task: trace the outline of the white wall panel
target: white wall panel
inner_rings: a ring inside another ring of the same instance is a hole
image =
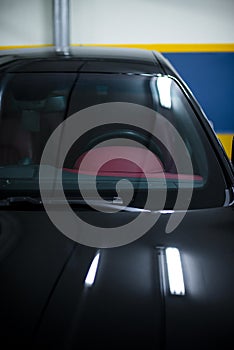
[[[70,0],[71,16],[71,40],[72,44],[105,43],[119,44],[138,43],[234,43],[234,0],[198,0],[194,1],[184,0]],[[53,44],[53,19],[52,8],[53,0],[0,0],[0,46],[15,45],[26,45]]]
[[[234,0],[198,0],[194,1],[182,0],[71,0],[71,39],[72,43],[228,43],[234,42]]]
[[[23,45],[36,45],[52,43],[53,39],[52,16],[52,0],[0,0],[0,46]]]

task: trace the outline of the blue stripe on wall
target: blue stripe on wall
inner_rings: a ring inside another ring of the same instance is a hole
[[[180,53],[166,53],[162,53],[172,64],[187,84],[203,109],[207,116],[214,124],[215,131],[219,133],[234,133],[234,52],[214,52]]]

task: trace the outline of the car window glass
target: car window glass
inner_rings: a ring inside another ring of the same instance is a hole
[[[47,142],[52,133],[66,118],[83,109],[93,105],[110,102],[126,102],[147,107],[155,111],[160,118],[155,118],[155,126],[160,133],[167,142],[164,144],[148,132],[141,130],[132,123],[128,126],[117,123],[113,125],[103,125],[84,134],[71,148],[64,163],[63,176],[65,183],[70,192],[77,193],[77,173],[81,172],[88,189],[90,176],[96,176],[95,159],[106,159],[106,165],[99,170],[98,179],[100,193],[107,192],[114,196],[116,183],[122,178],[130,180],[134,187],[141,193],[139,198],[143,198],[142,193],[147,191],[149,183],[152,189],[156,191],[163,187],[162,177],[166,179],[168,191],[175,198],[179,184],[183,183],[184,189],[195,188],[193,196],[192,207],[220,205],[224,202],[225,184],[221,170],[212,148],[187,98],[176,82],[168,77],[145,74],[69,73],[18,73],[8,75],[8,79],[3,93],[0,126],[0,178],[18,178],[13,187],[7,186],[8,191],[19,189],[23,192],[32,189],[38,190],[38,172],[34,171],[40,164],[42,153]],[[162,120],[168,121],[179,134],[185,145],[193,167],[191,172],[183,167],[183,160],[181,156],[181,151],[170,130]],[[95,150],[90,153],[90,160],[86,167],[80,168],[82,157],[95,146]],[[59,155],[59,147],[55,146],[51,150],[51,160]],[[99,143],[110,139],[109,148],[101,147],[97,148]],[[120,152],[133,161],[127,162],[123,159],[119,159]],[[180,170],[178,174],[174,158],[175,154]],[[116,144],[115,138],[121,138],[122,144]],[[36,178],[27,180],[32,172]],[[131,141],[137,141],[137,146],[132,147]],[[109,161],[110,154],[118,159]],[[212,192],[216,187],[216,194],[215,199]],[[20,182],[19,178],[25,178],[24,183]],[[170,153],[169,149],[173,150],[174,156]],[[61,142],[64,137],[61,133]]]
[[[75,74],[21,73],[9,75],[9,81],[4,91],[2,101],[2,110],[0,124],[0,148],[1,146],[0,161],[1,164],[22,164],[39,163],[43,149],[48,139],[57,126],[64,120],[66,113],[67,103],[73,82],[76,76]]]

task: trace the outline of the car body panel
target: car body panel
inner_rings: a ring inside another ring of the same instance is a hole
[[[205,348],[230,341],[232,335],[233,313],[234,303],[233,299],[234,287],[232,266],[234,257],[233,244],[233,227],[234,223],[233,208],[222,208],[188,211],[181,225],[171,234],[165,234],[165,227],[170,214],[162,214],[160,219],[144,237],[124,247],[100,250],[100,260],[95,281],[91,287],[85,285],[85,278],[97,250],[77,244],[63,236],[53,225],[43,211],[26,212],[22,211],[2,212],[0,217],[2,226],[1,239],[12,233],[17,237],[11,246],[6,247],[5,256],[1,256],[1,301],[1,307],[4,322],[1,326],[6,343],[11,344],[35,341],[38,346],[52,344],[59,348],[65,348],[70,341],[71,346],[79,345],[80,340],[88,346],[101,344],[107,349],[113,341],[116,346],[128,341],[131,345],[144,344],[150,349],[155,347],[173,349],[175,344],[185,350],[193,337],[190,349]],[[162,260],[166,266],[164,250],[168,247],[176,247],[180,250],[185,286],[185,295],[179,296],[170,294],[168,287],[168,276],[160,274]],[[84,211],[83,215],[89,219],[103,222],[102,215]],[[123,222],[134,215],[130,213],[120,212],[115,217],[116,222]],[[160,254],[164,256],[163,260],[158,259]]]

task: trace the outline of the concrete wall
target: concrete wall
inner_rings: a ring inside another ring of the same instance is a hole
[[[37,45],[52,44],[53,40],[52,21],[52,0],[0,0],[0,46],[20,46]]]
[[[182,0],[71,0],[72,19],[71,32],[71,37],[72,43],[223,43],[234,42],[234,23],[233,19],[234,9],[234,0],[198,0],[194,1]]]
[[[199,0],[195,1],[181,0],[70,0],[71,18],[71,43],[76,44],[110,44],[161,43],[234,43],[234,23],[233,19],[234,9],[234,0]],[[53,44],[53,25],[52,0],[0,0],[0,46],[7,46]]]

